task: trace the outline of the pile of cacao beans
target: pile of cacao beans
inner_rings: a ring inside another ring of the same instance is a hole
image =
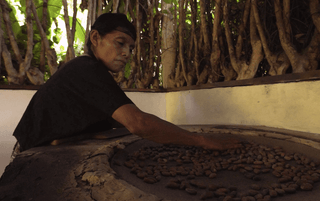
[[[145,182],[149,184],[153,184],[159,182],[162,178],[166,177],[170,178],[166,184],[166,188],[182,190],[191,196],[197,194],[201,191],[200,199],[204,200],[212,198],[216,198],[223,201],[267,201],[279,196],[296,193],[298,191],[311,191],[315,183],[319,181],[320,175],[320,169],[317,168],[319,164],[302,154],[296,153],[288,153],[280,147],[270,147],[252,142],[243,143],[242,148],[225,150],[224,151],[206,150],[202,148],[190,146],[167,145],[143,147],[136,151],[127,155],[124,164],[132,173]],[[237,186],[222,186],[214,182],[221,171],[228,171],[239,172],[244,178],[252,181],[252,183],[245,192],[239,192]],[[260,182],[265,174],[275,178],[276,182],[272,183],[264,182]],[[205,177],[209,178],[211,182],[205,182],[201,180]]]

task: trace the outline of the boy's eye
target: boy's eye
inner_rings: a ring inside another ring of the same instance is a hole
[[[123,42],[119,41],[118,40],[118,44],[121,46],[125,45],[124,44]]]

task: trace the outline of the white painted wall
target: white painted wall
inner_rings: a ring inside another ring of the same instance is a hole
[[[24,112],[30,100],[36,91],[32,90],[0,90],[0,174],[1,176],[6,166],[8,165],[14,144],[15,144],[16,140],[12,135],[13,132]]]
[[[167,120],[178,125],[207,124],[238,125],[263,126],[293,130],[320,134],[320,125],[318,122],[320,118],[320,81],[312,81],[308,82],[284,83],[278,84],[220,88],[207,89],[187,91],[173,92],[166,94],[166,103]]]
[[[134,103],[138,108],[145,112],[156,115],[157,116],[162,119],[166,120],[166,104],[165,93],[153,93],[135,92],[126,92],[126,94]]]
[[[205,89],[175,92],[161,93],[126,92],[129,98],[142,110],[179,125],[202,125],[209,124],[264,126],[320,134],[320,124],[317,123],[320,118],[320,104],[318,104],[320,97],[320,81],[311,81],[307,82],[287,83],[278,84],[249,86]],[[35,92],[34,90],[0,90],[0,176],[9,161],[15,139],[12,134],[30,100]]]

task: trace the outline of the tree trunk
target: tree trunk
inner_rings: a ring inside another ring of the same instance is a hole
[[[232,35],[231,32],[229,24],[229,13],[228,4],[228,0],[224,0],[223,8],[223,12],[225,29],[226,40],[227,40],[229,54],[231,65],[235,71],[239,74],[240,70],[240,64],[237,58],[236,59],[235,51],[233,45]]]
[[[19,77],[22,79],[20,80],[24,80],[26,76],[26,72],[30,69],[31,62],[33,55],[33,29],[31,13],[32,13],[31,6],[32,8],[32,0],[27,0],[26,3],[26,18],[27,32],[27,36],[28,40],[27,43],[27,49],[25,57],[23,62],[21,64],[20,62],[19,71]]]
[[[45,55],[45,45],[41,40],[41,46],[40,61],[39,68],[42,73],[46,72],[45,71],[46,58]],[[42,23],[42,27],[45,32],[46,32],[47,28],[47,12],[48,4],[48,0],[44,0],[43,3],[43,10]]]
[[[184,77],[183,73],[181,73],[181,68],[182,68],[181,64],[181,60],[179,56],[178,58],[178,62],[175,74],[175,82],[174,82],[176,87],[180,87],[184,86],[184,85],[186,81]]]
[[[24,62],[20,64],[20,68],[19,70],[20,76],[21,78],[25,78],[27,73],[27,77],[28,77],[30,82],[35,85],[42,85],[44,82],[44,75],[38,68],[32,67],[31,66],[31,62],[33,55],[33,29],[31,13],[32,13],[32,0],[27,0],[26,3],[27,3],[26,10],[27,18],[26,16],[27,32],[28,38],[26,55],[25,56]]]
[[[316,70],[318,69],[318,65],[320,57],[320,49],[319,45],[320,41],[320,35],[317,29],[314,32],[312,39],[310,43],[306,49],[303,53],[308,59],[310,63],[310,69],[306,69],[309,70]]]
[[[91,29],[90,31],[93,22],[92,21],[92,17],[93,7],[92,3],[93,3],[92,1],[88,1],[88,15],[86,27],[86,33],[85,38],[84,53],[86,54],[88,53],[88,49],[87,44],[86,46],[88,40],[89,40]]]
[[[156,61],[155,74],[154,78],[152,82],[152,86],[154,89],[158,89],[160,86],[159,73],[160,75],[160,67],[161,59],[160,61],[161,55],[160,51],[161,47],[161,43],[160,28],[161,15],[158,9],[159,5],[159,1],[155,1],[155,4],[156,14],[154,18],[154,25],[156,32],[156,42],[155,49]]]
[[[137,61],[136,57],[137,51],[137,42],[136,40],[135,47],[135,52],[130,62],[131,71],[129,76],[128,79],[123,78],[125,79],[120,83],[121,88],[132,88],[133,83],[134,85],[136,75],[138,70],[137,67]],[[137,25],[137,21],[138,17],[139,16],[135,17],[130,1],[128,3],[128,9],[130,14],[133,21],[133,23],[136,28]],[[140,35],[137,35],[137,41],[139,36],[140,38]]]
[[[188,58],[192,59],[192,49],[194,50],[193,53],[194,54],[193,59],[193,66],[197,80],[197,86],[198,84],[207,83],[208,71],[207,69],[202,69],[202,72],[200,72],[200,67],[199,50],[198,41],[196,31],[197,5],[197,1],[190,0],[191,12],[191,32],[190,43],[191,41],[189,48]]]
[[[203,36],[203,40],[204,44],[203,43],[203,48],[201,48],[204,54],[204,57],[207,58],[210,54],[210,45],[209,34],[206,19],[206,13],[205,15],[206,7],[206,0],[202,0],[201,2],[200,0],[200,17],[201,21],[200,23],[202,32],[201,30],[201,32]]]
[[[37,12],[35,6],[31,0],[31,5],[34,18],[34,19],[36,22],[38,28],[40,32],[41,39],[45,45],[46,49],[46,51],[48,63],[50,70],[51,75],[53,75],[57,70],[58,69],[57,58],[55,50],[50,48],[49,43],[49,42],[43,29],[42,28],[40,21],[38,17]]]
[[[43,75],[40,71],[32,70],[31,67],[31,62],[33,55],[33,33],[32,18],[31,14],[32,10],[32,0],[26,0],[26,16],[27,36],[28,40],[27,41],[27,48],[24,60],[22,59],[19,65],[19,69],[18,71],[13,67],[10,54],[5,44],[3,36],[1,44],[3,50],[2,54],[5,64],[6,69],[8,76],[8,80],[9,84],[16,84],[20,85],[24,84],[25,80],[28,75],[30,81],[35,85],[43,83]],[[8,23],[6,27],[12,31],[11,22],[5,20],[6,23]],[[10,40],[14,39],[14,41],[11,41],[11,44],[17,44],[13,36],[9,36]],[[6,2],[2,2],[2,10],[6,9]],[[5,19],[8,13],[7,11],[3,13]],[[7,30],[9,35],[11,32]]]
[[[181,64],[182,70],[183,75],[185,80],[187,81],[187,84],[189,87],[188,82],[187,71],[187,67],[185,62],[184,51],[184,46],[183,42],[184,42],[183,36],[184,32],[184,23],[185,21],[184,16],[184,12],[183,7],[184,9],[184,4],[185,0],[180,0],[179,3],[179,56]]]
[[[313,22],[315,26],[318,31],[319,34],[320,32],[320,5],[319,0],[310,0],[310,4],[309,2],[310,7],[310,11],[313,21]]]
[[[7,74],[7,79],[9,84],[15,84],[19,85],[21,83],[20,78],[17,71],[16,70],[13,66],[12,61],[11,55],[7,48],[3,37],[1,42],[2,48],[2,55],[5,67]]]
[[[74,41],[76,28],[77,16],[77,9],[78,11],[77,6],[77,0],[73,0],[73,17],[72,28],[71,32],[72,38],[72,46],[74,45]]]
[[[207,10],[206,2],[204,1],[200,1],[200,20],[201,18],[200,27],[200,37],[204,40],[197,40],[196,36],[195,35],[195,30],[197,11],[197,1],[191,2],[193,1],[190,1],[192,12],[192,33],[195,37],[190,39],[191,43],[193,42],[194,46],[194,50],[195,54],[194,59],[194,65],[195,71],[197,78],[197,85],[206,83],[209,75],[210,69],[210,65],[208,65],[210,57],[210,49],[211,51],[209,36],[208,28],[205,13]],[[200,65],[199,52],[203,52],[202,62],[201,68]],[[201,47],[203,48],[198,47],[199,42]],[[204,43],[202,47],[202,42]]]
[[[256,24],[262,44],[265,55],[268,62],[270,66],[269,75],[280,75],[285,74],[286,70],[290,67],[290,62],[287,56],[283,51],[276,54],[272,53],[269,48],[268,45],[267,39],[265,34],[263,26],[262,26],[257,6],[257,0],[251,0],[251,6],[252,6]]]
[[[10,10],[8,6],[7,1],[3,0],[5,1],[0,1],[2,8],[3,19],[6,26],[7,34],[9,38],[10,42],[12,48],[16,58],[19,64],[23,62],[22,56],[21,56],[19,48],[17,43],[13,32],[9,15],[9,10]]]
[[[129,6],[130,0],[125,0],[125,7],[124,14],[127,15]]]
[[[320,49],[319,45],[320,41],[320,5],[319,0],[310,0],[309,7],[310,5],[310,10],[312,17],[313,22],[316,28],[316,29],[314,32],[312,39],[305,52],[304,53],[308,58],[310,62],[311,69],[308,70],[314,70],[318,69],[318,62],[320,58]]]
[[[92,7],[92,13],[91,22],[92,24],[96,21],[97,17],[97,11],[96,13],[97,9],[97,1],[93,1],[92,4],[93,2]]]
[[[154,18],[153,14],[154,2],[150,2],[150,0],[147,0],[148,6],[148,10],[149,16],[148,18],[150,22],[149,23],[149,57],[147,62],[146,60],[146,65],[144,65],[146,68],[143,74],[143,77],[140,81],[138,78],[137,82],[140,82],[141,80],[141,83],[139,83],[139,87],[144,88],[148,88],[148,87],[153,79],[154,65],[154,57],[155,53],[154,48],[154,31],[155,33],[154,26]],[[146,55],[145,57],[142,58],[146,58]]]
[[[135,82],[136,88],[144,88],[143,85],[140,80],[142,76],[141,76],[143,72],[141,74],[141,55],[142,49],[141,40],[141,36],[140,34],[141,30],[142,12],[141,14],[140,9],[139,0],[136,0],[136,11],[137,15],[136,20],[136,31],[137,35],[136,44],[135,50],[136,48],[136,57],[134,58],[136,63],[135,64],[137,72],[135,76]]]
[[[136,39],[135,49],[136,55],[135,60],[136,58],[137,75],[138,78],[140,78],[141,59],[141,34],[140,36],[141,28],[141,23],[142,17],[140,11],[140,9],[139,0],[136,0],[136,33],[137,38]]]
[[[298,73],[305,72],[305,68],[309,68],[310,64],[307,58],[304,56],[298,53],[296,49],[294,48],[292,43],[291,43],[287,37],[284,23],[283,18],[282,11],[280,3],[280,0],[275,0],[274,2],[274,6],[276,18],[276,24],[278,28],[280,40],[282,46],[284,50],[290,61],[294,73]],[[284,0],[284,2],[287,1],[291,1],[289,0]],[[285,4],[289,6],[291,5],[289,4]]]
[[[187,64],[185,60],[184,42],[184,38],[185,22],[185,15],[184,8],[185,0],[181,0],[183,1],[179,1],[179,56],[181,64],[183,76],[187,83],[187,86],[189,86],[193,85],[195,80],[193,74],[195,74],[195,72],[189,71],[188,73],[188,68]]]
[[[43,85],[44,83],[44,74],[38,69],[40,68],[30,68],[27,72],[27,76],[30,82],[35,85]]]
[[[262,49],[262,45],[260,40],[257,34],[257,31],[256,24],[253,12],[253,10],[251,7],[250,18],[250,38],[252,49],[252,53],[249,65],[247,64],[246,60],[242,60],[241,63],[240,70],[238,74],[237,80],[249,79],[254,78],[255,75],[259,66],[259,64],[262,60],[264,56]]]
[[[261,42],[258,36],[257,35],[256,29],[256,25],[253,13],[251,8],[250,21],[250,37],[252,49],[252,53],[250,62],[247,64],[246,58],[238,59],[234,50],[231,32],[229,25],[229,21],[228,16],[229,16],[227,1],[225,1],[225,4],[223,8],[224,12],[225,30],[227,40],[230,59],[232,68],[237,72],[238,76],[237,75],[237,80],[249,79],[254,77],[258,68],[259,64],[263,58],[262,47]],[[244,18],[248,18],[248,14],[244,12],[242,23],[242,24],[246,24],[247,19]],[[247,4],[246,9],[248,9],[248,13],[250,12],[250,4]],[[237,38],[242,40],[241,36],[240,38]],[[228,71],[231,73],[233,72]],[[228,70],[223,70],[226,71]]]
[[[246,0],[244,12],[242,21],[239,28],[239,33],[236,45],[236,55],[237,59],[241,59],[240,58],[242,54],[243,45],[243,41],[245,37],[245,28],[247,25],[248,17],[250,12],[251,4],[251,0]]]
[[[118,11],[119,4],[119,0],[113,0],[113,9],[112,13],[117,13]]]
[[[222,11],[221,6],[222,0],[216,0],[214,23],[213,22],[212,41],[212,46],[210,58],[211,72],[208,79],[208,82],[211,83],[218,81],[220,73],[220,58],[221,52],[219,44],[219,33],[221,28],[221,24],[220,26]]]
[[[162,64],[163,88],[173,88],[174,86],[174,75],[170,76],[171,73],[173,73],[176,65],[176,50],[177,46],[176,41],[176,33],[174,17],[172,12],[173,6],[173,4],[168,4],[166,3],[162,0],[162,12],[163,17],[162,22],[162,53],[161,58]],[[166,13],[163,12],[166,11]]]
[[[291,32],[290,15],[290,0],[283,0],[283,19],[284,25],[285,35],[289,42],[290,40],[291,42]]]
[[[73,41],[72,30],[70,30],[70,25],[68,11],[68,7],[67,0],[63,0],[64,12],[64,17],[66,29],[67,34],[67,38],[68,44],[67,51],[66,55],[65,62],[67,62],[75,58],[75,54],[73,46]],[[75,21],[75,19],[72,20]]]
[[[195,67],[191,65],[191,57],[187,57],[190,59],[186,59],[185,62],[187,70],[187,84],[188,86],[188,82],[190,86],[196,84],[197,78],[196,71]],[[188,11],[188,6],[189,0],[185,0],[185,6],[184,4],[185,9],[183,10],[184,14],[183,16],[185,20],[186,18],[186,14]],[[192,46],[193,39],[191,38],[187,39],[184,39],[183,43],[186,44],[184,43],[191,44],[188,46]],[[184,54],[186,56],[188,56],[188,51],[186,50]],[[186,34],[184,30],[183,36],[184,35],[183,39],[184,38],[186,37]],[[184,29],[186,30],[186,24],[184,24]],[[186,48],[187,50],[187,46],[189,45],[184,45]],[[191,41],[191,43],[190,43],[186,41]],[[209,47],[210,49],[210,44]],[[210,50],[209,51],[210,53]]]
[[[103,9],[102,0],[98,0],[98,4],[97,9],[98,13],[97,13],[99,17],[103,12]]]

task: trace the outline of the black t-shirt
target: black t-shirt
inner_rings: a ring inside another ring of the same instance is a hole
[[[108,70],[103,64],[95,59],[88,56],[82,56],[74,59],[65,64],[62,69],[59,69],[34,95],[13,134],[17,139],[20,144],[22,151],[49,142],[53,140],[72,136],[83,133],[92,132],[96,132],[111,129],[115,120],[111,117],[114,111],[123,105],[133,103],[125,94],[117,84]]]

